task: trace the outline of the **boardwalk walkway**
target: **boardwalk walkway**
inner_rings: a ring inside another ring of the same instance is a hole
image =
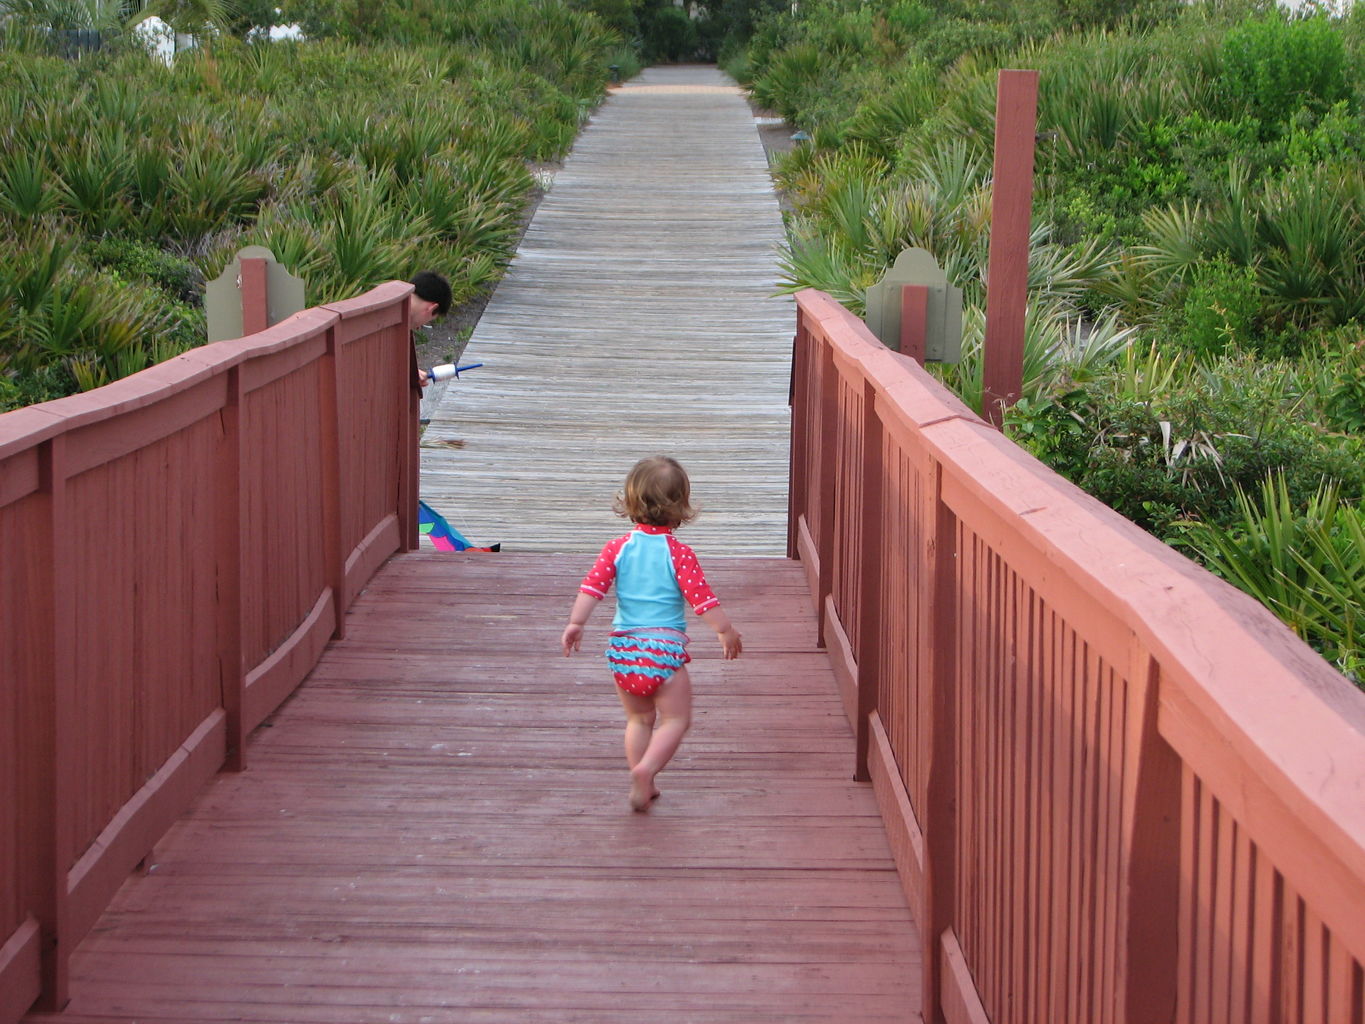
[[[332,643],[309,679],[250,740],[246,773],[218,776],[156,849],[148,873],[131,878],[73,958],[72,1005],[46,1024],[253,1022],[260,1024],[679,1022],[904,1021],[919,1019],[920,951],[870,786],[851,782],[855,746],[824,651],[818,650],[804,573],[784,552],[791,305],[771,297],[779,222],[753,120],[741,96],[711,69],[652,71],[611,97],[583,136],[529,229],[520,257],[487,310],[467,353],[488,367],[449,389],[423,442],[423,495],[478,540],[505,542],[502,555],[412,554],[391,559],[351,609],[346,640]],[[685,532],[746,639],[743,659],[723,663],[709,634],[695,643],[696,722],[649,815],[629,812],[618,704],[599,654],[606,612],[591,627],[586,653],[567,662],[557,652],[558,631],[590,554],[620,526],[607,507],[629,463],[659,449],[687,463],[707,513]]]
[[[712,640],[695,643],[696,725],[675,762],[659,779],[664,795],[648,816],[628,811],[616,700],[598,654],[565,660],[554,651],[562,617],[582,564],[576,556],[415,554],[391,560],[353,608],[347,640],[333,643],[310,679],[250,742],[248,772],[218,777],[158,847],[151,873],[130,879],[74,959],[73,1003],[61,1017],[31,1016],[30,1024],[251,1021],[278,1024],[636,1022],[709,1024],[802,1021],[908,1021],[917,1010],[918,949],[870,787],[851,782],[852,742],[824,653],[812,647],[814,628],[800,566],[780,559],[715,560],[709,574],[745,632],[745,658],[723,663]]]
[[[607,508],[629,465],[642,456],[667,451],[685,463],[708,513],[689,530],[694,545],[710,553],[780,555],[785,551],[789,365],[794,314],[790,300],[773,297],[777,276],[774,250],[783,230],[762,147],[747,103],[733,83],[713,68],[656,68],[613,92],[587,126],[530,225],[515,260],[471,337],[465,359],[486,364],[447,388],[422,441],[422,496],[478,543],[503,542],[506,550],[595,551],[617,526]]]

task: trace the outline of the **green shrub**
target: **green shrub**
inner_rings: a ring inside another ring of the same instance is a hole
[[[1348,336],[1317,359],[1320,368],[1318,396],[1324,422],[1329,429],[1360,437],[1365,437],[1365,341],[1360,340],[1358,327],[1351,325],[1350,334],[1357,336],[1353,339]]]
[[[919,63],[901,70],[884,88],[868,95],[859,103],[846,128],[845,137],[851,141],[864,141],[874,146],[882,157],[891,158],[899,148],[902,138],[917,129],[937,106],[937,73],[929,64]]]
[[[1155,347],[1145,355],[1134,353],[1075,389],[1058,394],[1056,388],[1040,396],[1058,405],[1084,426],[1081,433],[1056,442],[1054,448],[1021,434],[1018,440],[1063,475],[1151,532],[1170,540],[1179,521],[1190,520],[1226,525],[1237,516],[1237,489],[1254,490],[1269,473],[1280,473],[1293,500],[1304,502],[1327,480],[1337,481],[1344,499],[1358,502],[1365,494],[1365,444],[1361,439],[1325,433],[1316,422],[1313,389],[1301,370],[1288,361],[1264,362],[1242,352],[1197,365],[1168,358]]]
[[[124,278],[150,283],[162,289],[181,302],[197,303],[203,283],[202,274],[191,261],[141,241],[124,237],[107,236],[96,241],[83,251],[83,256],[96,265],[116,272]]]
[[[966,54],[991,54],[1005,51],[1019,40],[1016,34],[1006,25],[984,23],[954,18],[950,18],[937,23],[917,44],[916,50],[926,61],[944,68]]]
[[[1358,116],[1351,114],[1348,101],[1342,99],[1319,117],[1315,116],[1306,108],[1299,108],[1288,122],[1289,134],[1284,146],[1286,164],[1292,167],[1312,167],[1320,164],[1356,160],[1365,147],[1365,131]]]
[[[643,50],[648,58],[661,61],[674,62],[695,57],[699,41],[696,27],[693,21],[683,9],[670,4],[656,9],[649,13],[644,28]]]
[[[1235,266],[1223,255],[1210,261],[1202,261],[1195,266],[1192,283],[1185,294],[1183,306],[1170,318],[1174,331],[1168,341],[1201,358],[1220,355],[1231,348],[1247,347],[1253,342],[1261,303],[1255,269]]]
[[[1228,32],[1222,44],[1222,85],[1227,102],[1234,108],[1243,104],[1271,133],[1301,105],[1324,110],[1349,96],[1343,39],[1324,16],[1293,20],[1277,14],[1241,23]]]

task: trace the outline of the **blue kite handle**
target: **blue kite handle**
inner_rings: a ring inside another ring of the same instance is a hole
[[[482,367],[484,363],[476,363],[474,364],[469,364],[457,367],[455,371],[455,376],[457,380],[462,372]]]

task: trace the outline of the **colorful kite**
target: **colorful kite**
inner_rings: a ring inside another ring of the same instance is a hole
[[[500,544],[495,544],[489,547],[477,547],[473,545],[441,515],[424,502],[419,500],[418,519],[419,535],[425,543],[420,546],[429,546],[440,551],[460,551],[467,550],[489,552],[500,551]]]

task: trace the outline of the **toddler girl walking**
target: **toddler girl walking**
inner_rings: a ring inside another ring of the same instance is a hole
[[[654,778],[673,756],[690,725],[691,700],[685,615],[687,605],[718,634],[725,659],[738,658],[742,649],[741,636],[720,607],[690,547],[675,538],[671,532],[694,518],[688,475],[674,458],[659,456],[641,460],[630,471],[614,505],[615,512],[636,524],[632,532],[608,542],[582,582],[561,640],[565,657],[580,648],[585,624],[614,581],[617,588],[617,606],[606,654],[626,714],[625,749],[632,780],[629,801],[635,811],[645,811],[659,794]]]

